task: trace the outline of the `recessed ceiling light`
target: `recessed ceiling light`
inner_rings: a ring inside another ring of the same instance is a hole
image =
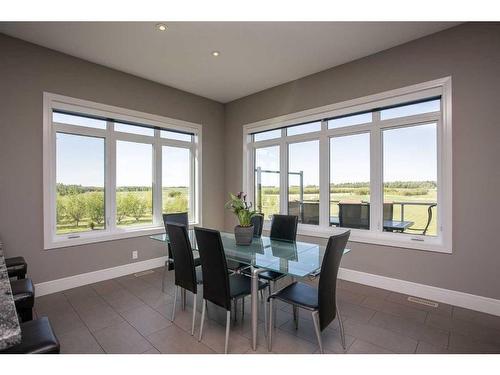
[[[213,51],[212,54],[212,56],[217,57],[221,54],[220,53],[219,51]]]
[[[156,25],[156,28],[161,31],[165,31],[167,30],[167,26],[164,24],[160,23]]]

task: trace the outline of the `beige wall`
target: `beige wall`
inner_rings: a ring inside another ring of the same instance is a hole
[[[22,255],[27,259],[30,275],[36,283],[77,274],[130,263],[132,250],[139,250],[139,261],[164,255],[162,246],[144,237],[43,251],[42,150],[42,93],[46,91],[202,124],[203,128],[203,203],[202,212],[204,225],[216,228],[223,228],[224,156],[223,152],[224,110],[223,105],[210,100],[82,60],[0,34],[0,237],[4,243],[7,256]]]
[[[500,247],[498,237],[500,216],[500,23],[494,24],[465,24],[379,53],[347,64],[269,89],[232,102],[225,106],[225,164],[226,192],[240,191],[242,187],[242,125],[257,121],[355,98],[452,75],[453,93],[453,255],[443,254],[398,248],[351,243],[352,252],[343,259],[343,267],[366,272],[489,297],[500,299]],[[226,212],[225,227],[229,230],[234,224],[234,218]]]

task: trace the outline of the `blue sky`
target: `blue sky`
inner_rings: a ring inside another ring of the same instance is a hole
[[[436,180],[437,168],[436,124],[429,124],[420,126],[384,130],[383,134],[384,156],[384,181],[417,181]],[[331,183],[358,182],[367,182],[370,178],[370,141],[368,133],[331,138],[330,143],[330,173]],[[304,177],[304,185],[319,185],[319,145],[317,141],[292,144],[289,147],[289,170],[295,172],[303,171]],[[279,145],[256,150],[256,166],[266,170],[279,170]],[[262,173],[262,184],[266,186],[272,185],[279,186],[279,179],[278,175]],[[298,185],[298,178],[292,176],[290,180],[292,185]]]
[[[436,124],[387,130],[383,131],[384,157],[384,181],[413,181],[436,180],[437,173]],[[77,184],[85,186],[104,186],[104,162],[105,144],[103,138],[89,137],[57,133],[57,182],[68,184]],[[330,142],[330,174],[332,183],[369,181],[370,170],[369,165],[369,134],[358,134],[341,137],[332,138]],[[117,141],[117,186],[152,186],[152,145]],[[304,185],[319,185],[319,144],[317,140],[289,145],[289,167],[292,172],[304,171]],[[163,157],[164,163],[162,173],[163,186],[187,186],[189,182],[189,150],[171,147],[163,147]],[[279,150],[278,145],[256,150],[256,166],[260,166],[264,169],[279,170]],[[279,174],[262,174],[262,184],[268,186],[279,186]],[[291,176],[290,181],[292,185],[298,185],[298,177]]]
[[[104,187],[104,162],[105,144],[103,138],[91,137],[57,133],[57,164],[56,171],[58,183]],[[117,141],[116,149],[117,153],[117,186],[152,186],[152,145],[121,141]],[[185,149],[164,146],[162,152],[163,158],[162,183],[163,187],[174,186],[187,186],[189,182],[189,151]]]

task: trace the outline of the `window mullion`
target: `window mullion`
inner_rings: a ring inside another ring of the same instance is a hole
[[[286,129],[281,129],[280,152],[280,214],[288,214],[288,147],[287,143],[285,139],[286,133]]]
[[[162,147],[159,140],[160,135],[160,131],[156,128],[153,143],[153,188],[152,196],[153,202],[153,225],[161,225],[163,221],[162,218],[162,204],[163,206],[162,199]]]
[[[380,123],[380,112],[377,111],[373,113],[374,126],[370,133],[370,230],[380,232],[383,227],[382,223],[383,201],[383,165],[382,142]]]
[[[327,127],[327,122],[322,120],[322,130],[319,142],[319,167],[320,173],[319,177],[320,179],[319,183],[320,187],[319,196],[319,225],[324,228],[328,228],[330,224],[330,207],[329,209],[330,201],[330,177],[329,170],[330,166],[329,145],[329,139],[325,131]]]
[[[114,123],[111,121],[107,121],[107,128],[105,162],[105,194],[106,220],[107,230],[111,232],[116,231],[116,140],[114,130]]]

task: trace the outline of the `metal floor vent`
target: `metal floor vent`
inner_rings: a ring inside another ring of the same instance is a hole
[[[135,273],[134,274],[135,277],[139,277],[154,273],[154,271],[152,270],[146,270],[146,271]]]
[[[410,302],[411,302],[428,306],[431,307],[436,308],[440,305],[436,302],[435,302],[427,300],[421,298],[413,297],[412,298],[411,296],[406,299]]]

